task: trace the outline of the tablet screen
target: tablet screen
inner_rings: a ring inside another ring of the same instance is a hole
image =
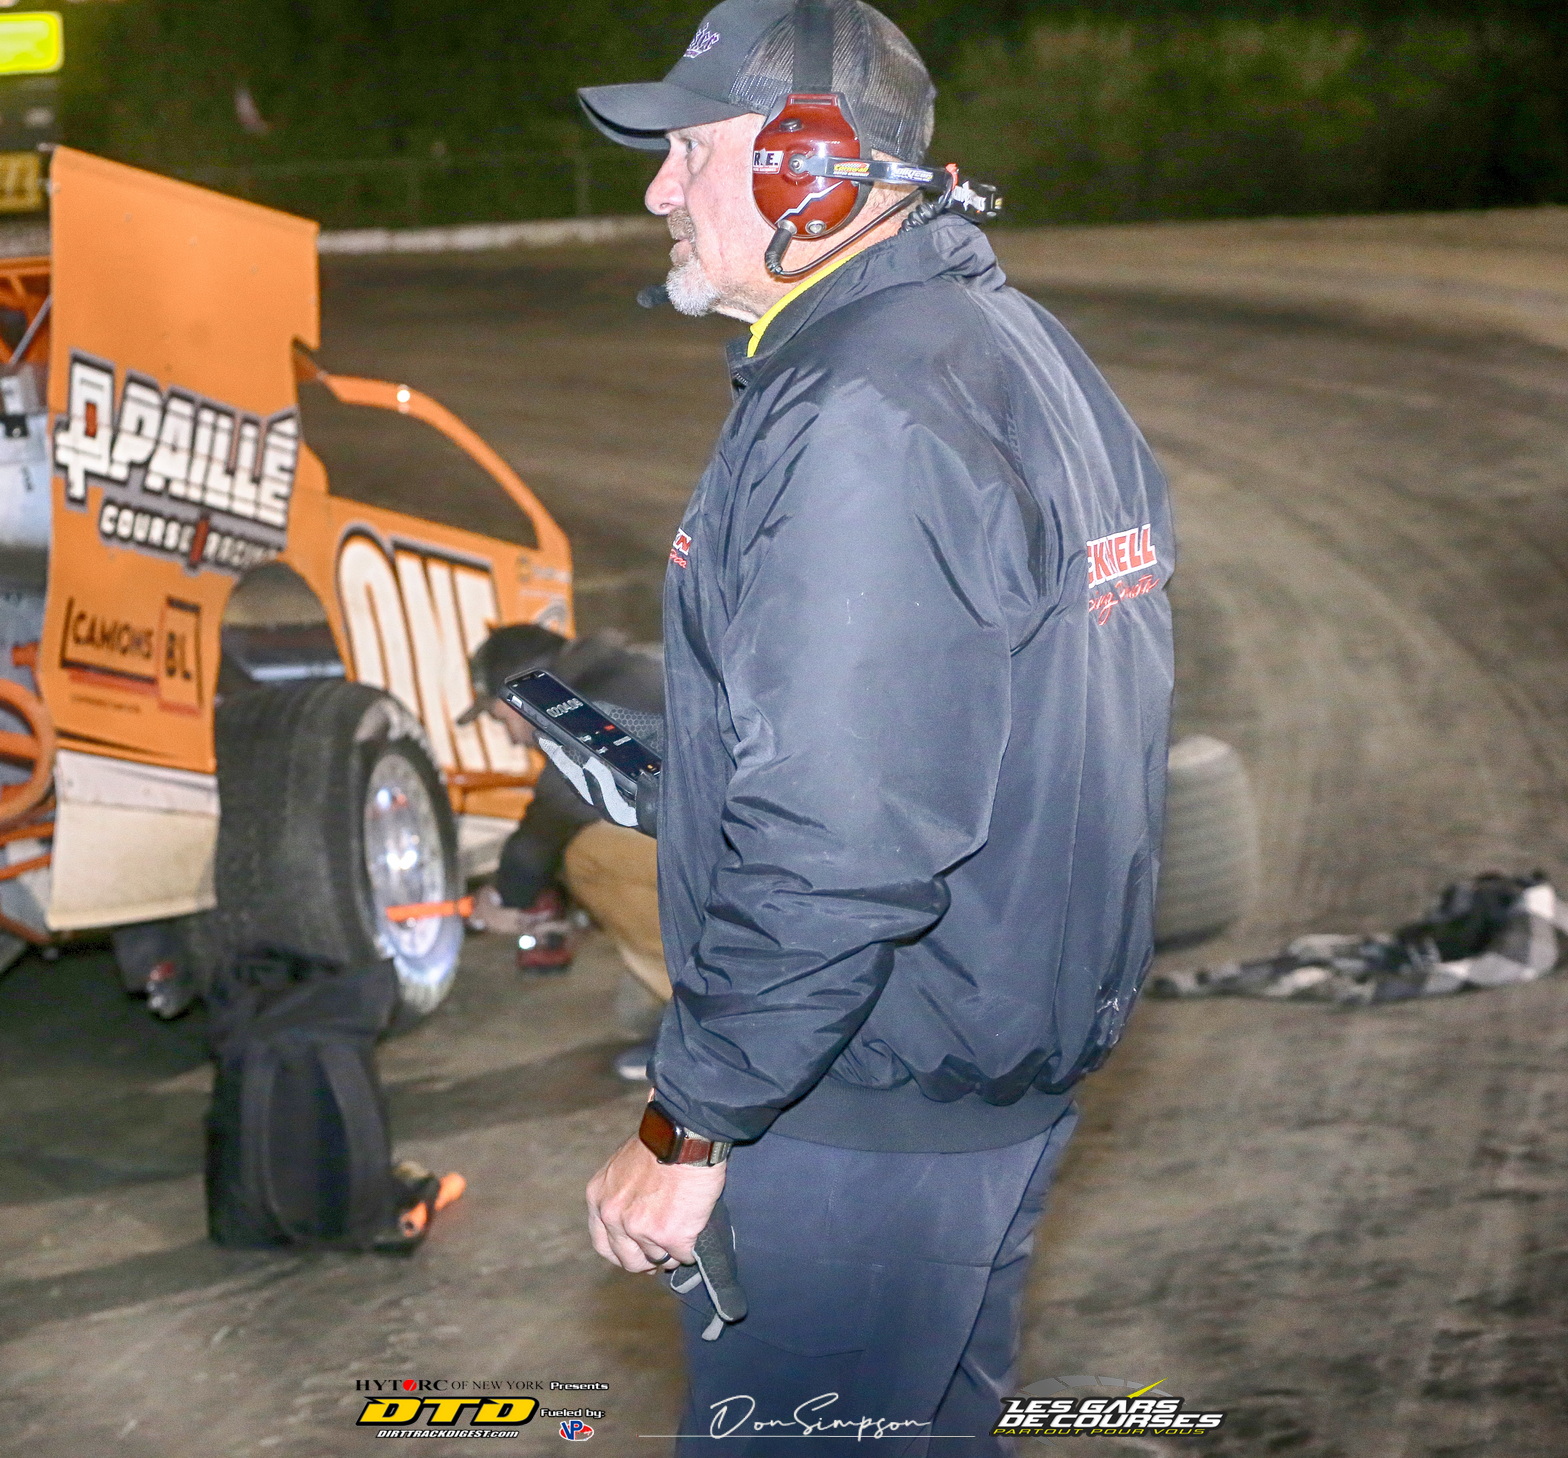
[[[638,740],[606,717],[593,705],[574,693],[567,685],[547,672],[536,672],[506,682],[507,697],[515,694],[560,731],[559,737],[568,738],[580,744],[634,784],[642,773],[658,774],[662,762]]]

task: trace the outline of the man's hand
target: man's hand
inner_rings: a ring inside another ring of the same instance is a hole
[[[725,1165],[699,1166],[661,1165],[635,1135],[608,1160],[586,1187],[593,1248],[605,1259],[632,1272],[647,1272],[667,1267],[672,1259],[682,1265],[694,1261],[693,1244],[705,1227],[726,1180]]]

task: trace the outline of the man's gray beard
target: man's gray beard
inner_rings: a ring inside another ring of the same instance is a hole
[[[705,273],[697,255],[693,252],[684,262],[671,268],[667,277],[666,286],[671,305],[680,313],[694,317],[700,317],[712,312],[722,299],[720,293]]]

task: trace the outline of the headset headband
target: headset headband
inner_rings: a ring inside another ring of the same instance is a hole
[[[833,75],[834,21],[829,0],[798,0],[795,17],[795,37],[792,93],[830,93],[834,90]]]

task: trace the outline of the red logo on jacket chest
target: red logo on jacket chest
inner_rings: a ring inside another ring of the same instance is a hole
[[[1132,572],[1155,565],[1157,560],[1151,540],[1151,525],[1145,525],[1089,541],[1086,545],[1088,565],[1088,586],[1092,587]]]
[[[1159,576],[1144,569],[1158,565],[1156,553],[1151,540],[1151,524],[1138,527],[1086,542],[1087,576],[1090,615],[1101,625],[1106,623],[1120,603],[1155,592],[1160,584]],[[1135,572],[1140,574],[1131,584],[1125,579]]]

